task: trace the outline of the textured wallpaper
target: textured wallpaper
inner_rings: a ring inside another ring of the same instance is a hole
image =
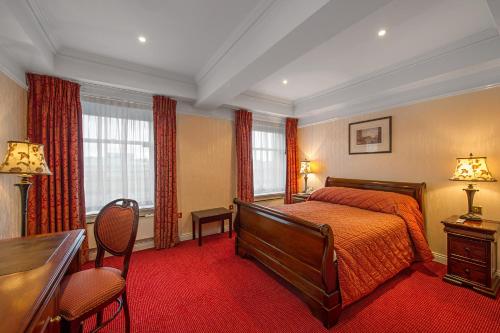
[[[27,97],[27,91],[6,76],[0,72],[0,159],[3,159],[6,151],[6,141],[11,140],[20,140],[25,139],[26,133],[26,119]],[[20,235],[20,203],[19,190],[14,185],[18,180],[17,176],[6,174],[0,174],[0,239],[15,237]]]

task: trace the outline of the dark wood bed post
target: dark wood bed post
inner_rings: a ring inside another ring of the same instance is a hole
[[[297,290],[300,296],[309,307],[311,311],[323,324],[326,328],[330,328],[337,322],[341,312],[342,306],[334,248],[334,237],[331,227],[326,224],[320,225],[288,215],[276,210],[255,204],[245,202],[235,199],[234,203],[238,206],[235,222],[235,229],[237,233],[235,253],[244,258],[253,258]],[[408,195],[416,199],[423,212],[423,194],[425,187],[425,183],[409,183],[332,178],[328,177],[325,183],[325,187],[344,187],[394,192]]]

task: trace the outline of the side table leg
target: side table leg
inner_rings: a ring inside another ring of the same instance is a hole
[[[196,219],[192,218],[192,239],[195,240],[196,236],[195,220]]]
[[[201,246],[202,244],[202,223],[200,219],[198,222],[198,246]]]

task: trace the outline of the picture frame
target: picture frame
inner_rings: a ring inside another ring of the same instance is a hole
[[[357,122],[349,123],[349,155],[387,153],[392,153],[392,116],[384,117]]]

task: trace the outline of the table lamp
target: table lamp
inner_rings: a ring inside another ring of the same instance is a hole
[[[0,173],[4,173],[15,174],[21,177],[20,183],[14,184],[19,188],[21,195],[21,216],[22,220],[21,233],[22,236],[27,236],[27,213],[28,191],[32,183],[28,180],[34,175],[50,175],[51,173],[44,158],[44,146],[41,144],[32,143],[27,140],[25,141],[8,141],[8,146],[4,161],[0,166]]]
[[[308,174],[312,173],[311,170],[311,162],[308,160],[306,159],[300,162],[300,173],[303,174],[304,174],[304,179],[305,183],[304,188],[304,193],[307,193],[308,188],[307,183],[308,178]]]
[[[479,191],[473,183],[476,182],[497,182],[495,180],[489,171],[487,166],[486,157],[474,157],[471,152],[470,157],[462,158],[457,158],[457,165],[454,173],[450,180],[455,181],[464,181],[469,182],[468,186],[462,190],[466,192],[468,203],[468,213],[465,214],[459,217],[471,221],[482,221],[481,217],[473,212],[473,200],[475,193]]]

